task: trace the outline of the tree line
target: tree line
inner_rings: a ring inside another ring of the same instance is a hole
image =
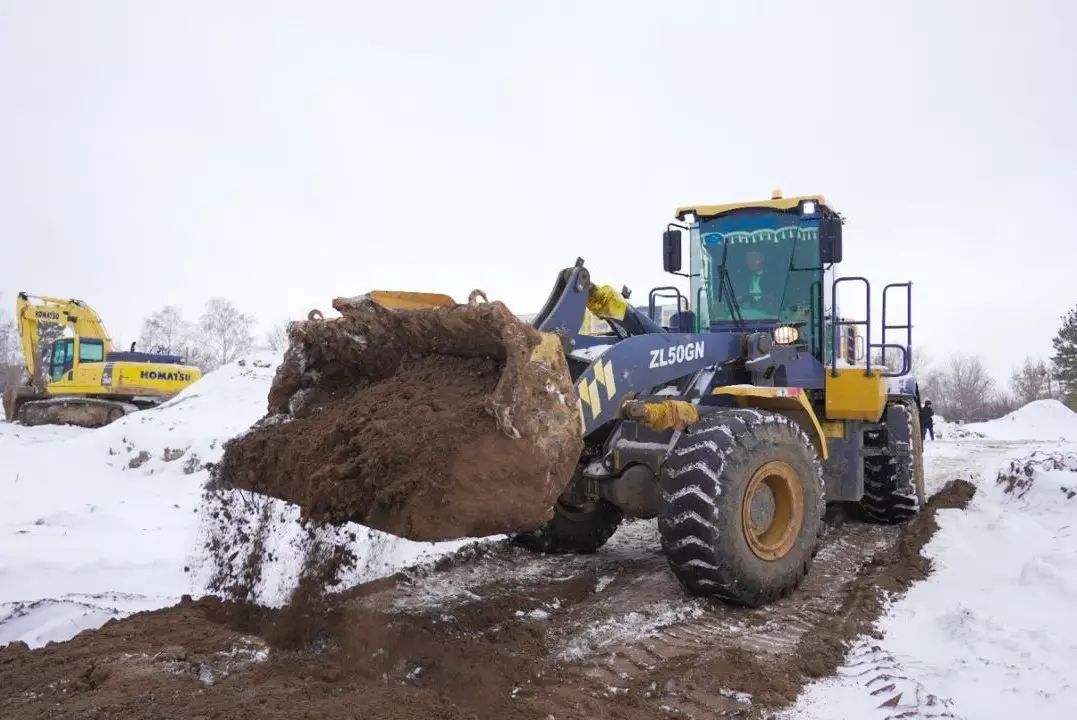
[[[188,364],[197,366],[207,373],[233,361],[254,349],[257,320],[253,314],[245,313],[230,301],[220,297],[214,297],[208,300],[200,317],[192,322],[184,318],[180,309],[172,305],[165,306],[144,319],[136,350],[182,356]]]
[[[1053,353],[1048,357],[1029,357],[1001,384],[987,369],[980,356],[973,354],[954,354],[937,363],[923,348],[913,347],[912,370],[919,380],[922,399],[931,401],[939,414],[949,421],[974,422],[995,419],[1034,400],[1057,399],[1077,410],[1077,310],[1077,305],[1064,316],[1052,342]],[[187,362],[208,372],[235,360],[256,346],[256,318],[223,297],[208,299],[201,316],[189,322],[177,306],[167,305],[144,319],[136,349],[183,356]],[[19,380],[24,366],[19,335],[12,315],[0,308],[0,391]],[[263,337],[261,345],[280,352],[287,346],[286,323],[276,323]],[[898,369],[901,364],[899,354],[875,355],[872,362]],[[62,329],[58,326],[41,324],[42,348]],[[129,349],[118,344],[116,351]]]
[[[1047,357],[1026,357],[1020,366],[1013,369],[1005,382],[1001,383],[990,374],[979,355],[964,353],[955,354],[938,363],[922,349],[913,347],[912,371],[918,378],[922,400],[931,400],[936,412],[948,421],[967,423],[996,419],[1035,400],[1056,399],[1077,411],[1077,305],[1061,319],[1061,325],[1052,340],[1053,353]],[[881,355],[877,353],[872,361],[897,370],[901,364],[900,353]]]

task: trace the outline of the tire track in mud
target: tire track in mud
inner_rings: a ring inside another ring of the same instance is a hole
[[[17,643],[0,651],[0,717],[83,717],[97,713],[120,719],[146,716],[146,698],[153,698],[152,714],[162,719],[228,715],[235,720],[311,717],[335,718],[546,718],[765,717],[792,704],[808,680],[863,669],[864,691],[886,714],[929,718],[922,688],[897,673],[862,640],[883,608],[883,594],[899,593],[931,570],[919,550],[935,532],[934,511],[940,507],[963,507],[972,496],[972,486],[960,480],[943,488],[919,517],[900,527],[851,523],[834,514],[810,573],[796,593],[763,608],[743,609],[691,596],[678,584],[661,552],[654,520],[626,523],[606,546],[593,555],[538,556],[503,541],[473,546],[447,558],[359,586],[335,597],[330,616],[315,623],[329,629],[303,646],[274,641],[295,620],[288,612],[204,599],[115,621],[68,641],[32,651]],[[242,648],[257,648],[249,663]]]
[[[880,720],[926,720],[930,718],[949,718],[957,720],[961,717],[952,711],[953,703],[948,699],[939,697],[929,692],[921,682],[910,676],[895,657],[868,641],[859,641],[849,653],[843,666],[836,671],[837,676],[844,678],[855,678],[860,694],[873,702],[864,705],[873,705],[874,712],[867,709],[862,717],[871,717]]]
[[[364,597],[363,606],[399,614],[452,618],[457,607],[535,598],[535,608],[517,610],[515,615],[544,621],[545,661],[563,672],[565,680],[601,698],[641,701],[652,710],[689,717],[740,716],[792,703],[804,681],[836,672],[858,634],[868,633],[883,604],[877,588],[898,592],[929,572],[929,563],[918,551],[935,532],[934,511],[937,507],[964,507],[974,491],[970,484],[958,480],[933,497],[926,512],[908,525],[893,526],[848,522],[840,513],[828,517],[829,529],[807,577],[798,590],[788,597],[758,609],[737,608],[687,595],[667,568],[654,521],[626,523],[603,549],[594,555],[541,557],[511,548]],[[925,695],[921,690],[878,681],[892,678],[880,659],[877,672],[866,685],[866,692],[881,695],[879,704]],[[569,599],[558,596],[556,587],[586,577],[586,589]],[[699,682],[686,668],[707,667],[711,682]],[[575,698],[562,711],[575,707]]]

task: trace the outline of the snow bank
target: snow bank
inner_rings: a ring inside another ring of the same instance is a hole
[[[62,640],[114,618],[175,603],[182,594],[205,594],[202,487],[209,474],[204,465],[219,459],[223,442],[248,428],[265,413],[267,392],[281,357],[275,353],[257,353],[204,376],[165,405],[125,417],[99,430],[56,426],[28,427],[0,422],[0,570],[0,644],[21,639],[34,648],[50,640]],[[457,549],[462,543],[412,543],[358,527],[353,547],[361,566],[347,579],[351,583],[391,573],[401,566]],[[274,576],[264,595],[268,603],[280,602],[301,560],[289,539],[298,534],[295,511],[282,503],[274,506],[284,517],[272,546],[276,554]]]
[[[1001,418],[992,421],[965,425],[966,430],[979,434],[989,439],[1004,441],[1047,440],[1077,441],[1077,414],[1057,400],[1048,399],[1035,401]]]
[[[978,491],[966,512],[948,510],[938,513],[940,530],[924,550],[936,566],[931,576],[916,585],[877,623],[883,639],[865,639],[854,648],[838,676],[809,686],[787,717],[804,718],[940,717],[991,718],[1070,718],[1077,703],[1077,613],[1073,613],[1073,598],[1077,596],[1077,453],[1071,451],[1031,452],[977,479]]]
[[[936,439],[943,440],[954,440],[985,439],[986,436],[982,433],[971,429],[971,425],[941,421],[936,417],[934,424],[934,434]]]

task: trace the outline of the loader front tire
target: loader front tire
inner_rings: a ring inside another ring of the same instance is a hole
[[[559,501],[554,508],[554,517],[544,525],[528,533],[519,534],[513,538],[516,543],[532,551],[546,554],[593,553],[603,546],[617,530],[623,519],[623,511],[605,500],[597,500],[581,506],[570,506]]]
[[[730,603],[755,607],[777,600],[795,589],[808,571],[820,539],[825,504],[822,470],[813,445],[797,423],[781,414],[741,409],[724,409],[707,415],[683,434],[660,469],[664,506],[658,520],[663,549],[674,575],[692,594],[716,597]],[[772,505],[768,523],[766,508],[755,504]]]

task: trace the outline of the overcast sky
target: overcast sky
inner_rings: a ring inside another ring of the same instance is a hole
[[[224,295],[268,324],[376,287],[444,291],[462,300],[476,286],[520,313],[538,310],[559,270],[583,256],[597,281],[633,287],[636,299],[673,279],[661,270],[660,236],[677,205],[766,198],[775,186],[791,194],[821,193],[847,216],[844,272],[867,275],[875,283],[914,281],[914,341],[937,357],[961,350],[979,351],[1001,380],[1026,354],[1047,355],[1061,315],[1077,302],[1070,197],[1077,186],[1077,13],[1072,2],[994,1],[820,2],[769,1],[629,2],[213,2],[0,0],[0,301],[10,313],[16,290],[83,298],[98,309],[115,338],[131,342],[147,312],[175,303],[193,320],[209,295]]]

